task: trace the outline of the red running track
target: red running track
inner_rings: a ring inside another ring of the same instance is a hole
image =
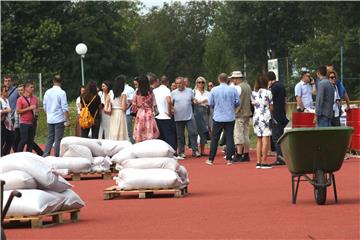
[[[335,205],[332,188],[328,188],[327,205],[319,206],[315,204],[312,186],[305,181],[300,184],[297,205],[292,205],[291,200],[291,180],[290,175],[286,167],[278,167],[271,169],[255,169],[255,155],[251,153],[252,162],[227,166],[221,156],[217,157],[214,166],[204,165],[205,158],[197,159],[187,159],[180,162],[188,169],[190,176],[189,196],[180,199],[159,197],[148,199],[127,198],[123,199],[103,200],[102,192],[104,188],[114,185],[114,180],[85,180],[73,182],[75,191],[83,198],[87,205],[81,210],[79,222],[40,229],[6,229],[7,239],[126,239],[130,238],[143,239],[181,239],[227,239],[231,238],[244,239],[359,239],[359,159],[346,160],[341,169],[336,175],[339,203]]]

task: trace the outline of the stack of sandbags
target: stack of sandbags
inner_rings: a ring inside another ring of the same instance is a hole
[[[178,163],[178,161],[173,158],[175,151],[169,144],[161,140],[148,140],[130,146],[125,148],[113,156],[111,160],[116,163],[116,167],[119,171],[119,174],[116,180],[117,185],[124,190],[145,189],[176,188],[189,183],[188,175],[186,169]]]
[[[58,175],[55,169],[46,164],[43,158],[34,154],[26,152],[22,152],[8,155],[0,158],[0,179],[5,181],[4,190],[4,204],[5,204],[12,190],[16,190],[22,193],[22,198],[14,198],[14,199],[7,214],[10,216],[28,216],[51,213],[55,211],[71,209],[77,209],[83,207],[84,203],[78,195],[70,189],[73,186],[67,182],[63,177]]]

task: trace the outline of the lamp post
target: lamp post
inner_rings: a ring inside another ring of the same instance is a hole
[[[81,56],[81,64],[82,80],[82,85],[85,85],[84,78],[84,73],[83,62],[83,58],[85,58],[85,54],[87,53],[87,47],[84,43],[81,43],[77,44],[77,45],[75,49],[77,54]]]

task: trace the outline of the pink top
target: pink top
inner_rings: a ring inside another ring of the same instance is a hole
[[[20,114],[20,123],[23,124],[32,124],[33,122],[33,117],[35,116],[35,112],[29,111],[27,111]],[[29,107],[29,105],[24,96],[20,96],[17,101],[16,109],[23,109]],[[29,98],[27,98],[30,104],[30,105],[34,105],[38,106],[38,99],[36,96],[32,96]]]

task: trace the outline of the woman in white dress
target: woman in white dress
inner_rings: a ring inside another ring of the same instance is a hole
[[[103,107],[102,109],[101,120],[100,126],[98,139],[109,139],[110,125],[110,112],[106,112],[105,106],[106,100],[107,98],[112,99],[113,99],[113,92],[111,88],[111,83],[108,81],[104,81],[101,86],[102,91],[99,92],[99,95],[101,99],[101,103]]]
[[[124,89],[126,80],[126,76],[120,75],[115,78],[113,85],[113,94],[114,94],[113,98],[107,97],[107,104],[111,103],[111,107],[110,128],[111,130],[109,136],[109,140],[128,140],[128,134],[126,117],[127,97],[125,92],[124,94]]]
[[[264,169],[271,168],[271,165],[267,163],[267,156],[269,149],[270,139],[271,133],[270,124],[271,114],[273,102],[272,98],[272,94],[270,90],[268,90],[268,82],[267,78],[263,75],[258,75],[255,82],[255,86],[251,96],[251,102],[254,106],[254,112],[253,119],[254,131],[257,136],[257,147],[256,145],[257,161],[256,168],[260,168]]]

